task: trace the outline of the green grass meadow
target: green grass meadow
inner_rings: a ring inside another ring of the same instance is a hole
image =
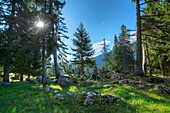
[[[63,87],[59,85],[55,84],[51,84],[49,87],[53,89],[49,92],[44,91],[46,90],[41,91],[36,88],[36,87],[41,85],[37,83],[37,84],[29,82],[23,82],[19,83],[15,82],[8,86],[1,86],[0,89],[0,113],[170,113],[170,96],[165,94],[162,94],[158,92],[155,92],[151,89],[145,89],[145,90],[134,88],[136,87],[125,85],[120,86],[110,82],[100,83],[96,82],[91,86],[81,87],[83,86],[77,85],[72,85]],[[92,106],[83,106],[82,103],[78,103],[76,100],[79,91],[92,91],[97,90],[101,93],[115,95],[119,96],[121,98],[120,102],[116,104],[102,105],[96,104]],[[55,96],[56,95],[54,92],[55,89],[57,89],[63,94],[65,99],[63,100],[57,100]],[[111,87],[104,88],[100,89],[96,89],[97,84],[103,84],[101,85],[107,84],[111,86]],[[68,91],[73,91],[75,95],[69,96],[65,93]]]

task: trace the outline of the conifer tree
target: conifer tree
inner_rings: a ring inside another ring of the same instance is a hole
[[[73,48],[72,49],[74,53],[73,56],[74,56],[73,60],[74,59],[73,61],[75,64],[80,66],[80,74],[83,75],[84,73],[84,67],[92,64],[93,62],[92,57],[94,53],[94,51],[92,47],[91,41],[89,35],[86,31],[83,24],[81,22],[78,28],[77,29],[77,33],[76,31],[74,35],[75,37],[73,40],[72,38],[73,44],[75,47]]]
[[[111,58],[111,52],[109,52],[109,48],[107,47],[109,47],[106,43],[105,37],[103,40],[103,44],[101,45],[103,45],[103,49],[102,52],[104,56],[104,58],[102,59],[104,62],[103,68],[106,70],[109,70],[110,58],[111,60],[110,56]]]
[[[114,46],[113,59],[112,57],[113,67],[114,69],[119,72],[126,73],[133,72],[134,64],[134,57],[133,52],[131,48],[131,45],[129,39],[130,38],[126,28],[123,24],[121,27],[121,32],[119,38],[118,44],[116,44]],[[115,44],[117,39],[117,38],[116,37],[114,38]]]

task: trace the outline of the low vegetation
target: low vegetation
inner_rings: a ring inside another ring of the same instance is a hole
[[[92,81],[94,85],[88,86],[81,86],[80,84],[76,84],[67,86],[61,86],[54,83],[48,86],[53,89],[49,92],[44,91],[46,90],[38,90],[37,87],[42,85],[38,83],[27,82],[23,82],[17,83],[19,82],[12,83],[9,85],[2,85],[0,88],[0,105],[1,107],[0,112],[3,113],[11,113],[9,112],[16,113],[33,113],[31,112],[37,113],[41,112],[42,113],[48,113],[46,112],[53,113],[136,113],[134,112],[141,113],[153,112],[156,113],[166,113],[170,112],[170,96],[166,94],[163,94],[157,91],[154,91],[153,88],[140,89],[135,86],[127,85],[113,84],[113,82],[109,80],[106,80],[106,82],[100,82]],[[104,93],[105,94],[116,95],[120,97],[122,99],[118,103],[105,105],[95,104],[91,106],[85,106],[80,103],[79,104],[76,100],[77,96],[80,91],[93,91],[96,90],[103,94]],[[58,89],[60,93],[64,95],[65,100],[60,100],[56,99],[56,95],[54,92],[55,89]],[[75,94],[69,97],[66,93],[67,91],[71,91]],[[100,84],[105,87],[98,89],[95,87]]]

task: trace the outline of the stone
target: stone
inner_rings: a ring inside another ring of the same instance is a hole
[[[149,80],[149,82],[154,83],[163,83],[168,79],[164,78],[156,77],[151,77]]]
[[[99,89],[103,88],[103,86],[99,84],[99,85],[96,86],[97,89]]]
[[[144,85],[146,83],[140,80],[139,82],[138,80],[138,84]]]
[[[155,85],[151,84],[146,84],[147,87],[153,87]]]
[[[95,104],[94,103],[94,99],[89,96],[87,96],[84,102],[84,106],[91,105]]]
[[[85,81],[80,85],[83,86],[91,86],[92,84],[92,82],[86,81]]]
[[[141,89],[145,88],[145,86],[144,85],[140,85],[140,83],[137,87]]]
[[[78,93],[81,94],[81,95],[87,93],[85,91],[82,91]]]
[[[74,94],[74,92],[70,91],[68,91],[67,94],[68,95],[70,96]]]
[[[136,84],[135,83],[135,81],[130,79],[128,79],[128,83],[132,85]]]
[[[32,79],[30,78],[26,78],[26,81],[32,81]]]
[[[50,77],[49,76],[45,76],[43,80],[43,83],[50,84]]]
[[[51,88],[47,87],[46,90],[46,92],[50,92]]]
[[[106,84],[102,87],[107,88],[111,87],[111,85],[107,84]]]
[[[64,100],[64,96],[61,94],[56,94],[56,98],[60,100]]]
[[[36,80],[37,82],[41,82],[42,78],[42,76],[36,76]]]
[[[9,82],[3,82],[4,85],[7,86],[11,85],[11,83]]]
[[[165,94],[170,94],[170,87],[163,86],[157,85],[156,84],[156,88],[160,91]]]
[[[115,95],[111,95],[101,94],[97,91],[93,91],[85,93],[84,90],[83,92],[79,92],[79,94],[76,100],[78,100],[79,103],[83,102],[82,103],[84,106],[93,105],[96,103],[97,104],[105,105],[107,104],[119,102],[120,98],[119,97]],[[80,101],[83,99],[85,101]],[[80,95],[81,94],[83,95]]]
[[[50,77],[48,76],[46,76],[46,83],[49,84],[50,84]]]
[[[78,83],[78,80],[75,78],[67,76],[60,76],[58,80],[58,83],[63,86],[67,86],[71,84]]]
[[[125,78],[124,80],[120,80],[119,83],[122,84],[126,84],[127,82],[127,80]]]
[[[60,90],[55,90],[54,93],[58,93],[59,91]]]
[[[37,89],[42,90],[43,90],[43,87],[39,86],[38,85]]]

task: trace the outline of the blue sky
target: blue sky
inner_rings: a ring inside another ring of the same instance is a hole
[[[100,45],[102,42],[103,38],[105,38],[111,49],[113,45],[113,38],[115,34],[119,36],[121,24],[122,25],[123,23],[127,28],[135,30],[133,29],[137,28],[135,26],[135,4],[130,1],[132,0],[66,0],[66,4],[62,12],[63,12],[63,17],[65,18],[65,22],[67,26],[68,30],[68,34],[67,35],[71,38],[68,40],[64,40],[68,47],[73,47],[71,39],[75,37],[73,35],[75,32],[77,27],[78,27],[81,21],[84,25],[91,39],[93,46],[96,50],[95,56],[101,54],[100,49],[101,51],[101,47]],[[72,56],[69,56],[69,60],[70,58]]]

